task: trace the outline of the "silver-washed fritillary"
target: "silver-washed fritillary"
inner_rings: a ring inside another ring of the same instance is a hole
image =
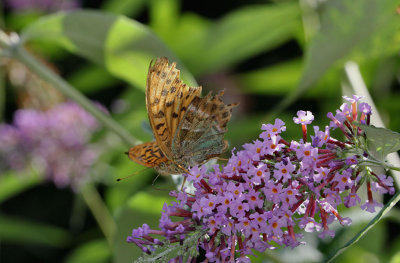
[[[142,165],[153,168],[159,173],[163,175],[182,173],[188,168],[205,162],[210,159],[218,156],[227,149],[228,143],[223,139],[227,124],[231,117],[232,110],[238,103],[225,105],[221,99],[223,91],[213,97],[211,93],[201,98],[201,87],[189,87],[180,80],[180,72],[176,67],[176,62],[169,65],[166,57],[156,59],[155,63],[150,65],[146,85],[146,106],[155,141],[145,143],[132,147],[127,154],[131,160]]]

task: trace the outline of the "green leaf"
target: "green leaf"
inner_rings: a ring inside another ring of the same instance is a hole
[[[284,62],[274,66],[256,70],[249,72],[244,73],[238,76],[238,80],[239,80],[243,88],[243,92],[250,93],[261,94],[265,94],[284,95],[288,93],[294,89],[300,77],[301,71],[301,62],[298,60],[293,60],[295,61]]]
[[[392,263],[399,263],[400,261],[400,251],[396,253],[391,257],[391,258],[389,262]]]
[[[115,13],[116,14],[125,15],[129,16],[134,17],[140,13],[143,9],[145,6],[147,2],[146,0],[107,0],[109,1],[105,1],[101,9],[106,11]]]
[[[24,191],[30,188],[35,186],[42,181],[42,178],[36,173],[32,171],[27,171],[22,174],[18,174],[14,172],[10,171],[11,172],[2,173],[0,177],[0,203],[5,201],[14,196],[19,194]]]
[[[68,232],[60,228],[53,226],[34,222],[12,217],[1,215],[0,218],[0,238],[2,242],[25,243],[46,245],[56,247],[64,247],[69,244],[72,238]]]
[[[303,74],[298,86],[299,93],[309,88],[337,61],[349,56],[355,49],[365,47],[377,42],[377,36],[381,43],[384,39],[379,38],[383,32],[388,35],[388,28],[392,29],[390,39],[385,40],[391,46],[399,46],[398,27],[400,17],[395,12],[398,2],[394,0],[381,1],[371,0],[357,1],[337,0],[335,1],[327,1],[321,16],[321,24],[319,32],[312,41],[306,53],[305,64]],[[385,43],[379,47],[381,51],[386,49]],[[362,49],[366,52],[376,52],[376,47],[374,50]]]
[[[367,125],[359,124],[358,126],[366,133],[368,142],[373,145],[373,151],[379,154],[382,159],[388,154],[400,150],[400,133],[395,132],[391,130],[384,128],[379,128],[372,125]]]
[[[101,67],[91,65],[78,69],[74,74],[68,78],[68,82],[73,86],[82,92],[86,94],[93,92],[97,92],[101,90],[106,88],[111,87],[117,83],[118,83],[117,79],[116,79],[111,76]]]
[[[333,262],[333,260],[351,246],[360,240],[362,236],[363,236],[389,212],[396,204],[400,199],[400,192],[397,192],[391,199],[379,212],[365,227],[343,246],[328,257],[328,259],[324,262]]]
[[[203,74],[217,70],[239,62],[255,55],[263,51],[271,49],[293,37],[295,29],[301,26],[300,11],[297,2],[288,2],[287,3],[262,5],[245,7],[229,14],[207,28],[203,28],[203,33],[196,32],[197,38],[195,42],[189,37],[171,33],[171,39],[167,40],[171,45],[176,53],[185,61],[187,65],[195,75]],[[177,49],[172,41],[180,42]],[[185,57],[181,56],[181,49],[184,53]],[[189,58],[187,50],[191,50]]]
[[[20,30],[40,17],[40,16],[44,14],[38,10],[26,10],[28,11],[20,12],[8,12],[7,16],[4,17],[5,21],[5,25],[6,24],[8,28],[12,28],[12,30]]]
[[[86,243],[75,250],[68,256],[65,262],[68,263],[103,263],[110,262],[111,254],[111,250],[108,244],[105,240],[101,239],[102,240],[96,240]]]
[[[180,1],[176,0],[154,0],[150,2],[150,11],[149,9],[150,22],[149,23],[152,29],[160,36],[164,39],[168,37],[171,31],[175,29],[179,15]]]
[[[116,15],[95,11],[86,11],[80,10],[75,12],[63,13],[59,13],[43,17],[30,25],[22,32],[21,37],[24,42],[35,40],[50,41],[59,45],[74,53],[82,56],[93,62],[103,66],[112,74],[144,90],[147,73],[150,61],[156,57],[165,56],[171,60],[179,62],[164,43],[144,25],[120,15]],[[190,74],[179,63],[178,67],[183,73],[183,79],[190,85],[197,84]]]

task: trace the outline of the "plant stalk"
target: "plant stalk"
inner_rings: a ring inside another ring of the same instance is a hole
[[[124,142],[130,146],[137,144],[138,140],[119,124],[100,110],[88,99],[82,94],[63,79],[40,62],[22,46],[18,38],[15,34],[10,37],[3,32],[0,31],[0,47],[3,47],[2,55],[9,56],[18,60],[30,69],[34,73],[42,79],[52,85],[67,97],[73,100],[94,116],[97,120],[107,128],[117,134]]]

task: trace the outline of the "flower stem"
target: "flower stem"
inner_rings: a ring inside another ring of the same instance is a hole
[[[39,77],[53,86],[63,94],[76,102],[91,114],[108,129],[114,132],[126,143],[131,146],[135,145],[139,141],[118,123],[98,109],[92,102],[58,75],[53,72],[40,62],[24,48],[16,35],[12,37],[8,37],[5,33],[0,31],[0,47],[4,48],[2,53],[20,61]]]
[[[89,184],[81,191],[82,196],[93,215],[104,235],[109,245],[112,246],[114,240],[116,229],[116,224],[103,201],[96,188]]]

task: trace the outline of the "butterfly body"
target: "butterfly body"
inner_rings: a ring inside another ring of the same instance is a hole
[[[154,65],[150,65],[147,81],[146,94],[146,105],[152,130],[156,141],[144,143],[131,148],[128,154],[131,160],[148,167],[153,167],[159,173],[163,175],[180,173],[185,172],[188,167],[192,167],[203,163],[210,159],[218,156],[226,150],[228,146],[227,142],[223,139],[227,123],[230,119],[232,110],[237,104],[226,105],[221,101],[222,92],[213,97],[211,93],[201,98],[201,87],[189,87],[180,80],[180,73],[174,62],[169,66],[167,58],[158,58]]]

